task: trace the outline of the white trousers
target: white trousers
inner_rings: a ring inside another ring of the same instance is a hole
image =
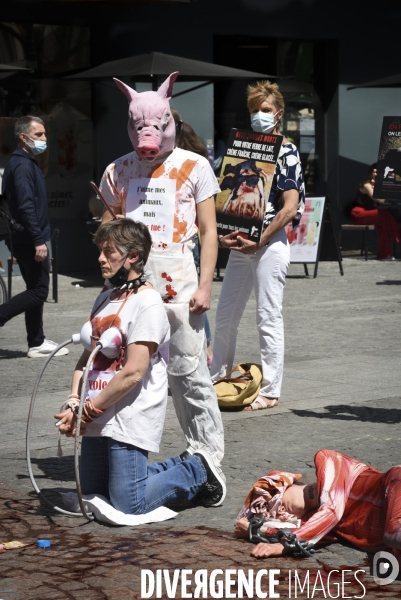
[[[189,302],[198,285],[198,279],[192,253],[192,244],[165,244],[152,248],[147,265],[150,272],[150,280],[162,296],[170,325],[171,334],[169,347],[168,380],[177,417],[188,444],[193,451],[204,447],[212,456],[217,465],[224,457],[224,434],[222,420],[215,392],[207,365],[206,340],[204,329],[204,315],[193,315],[189,310]]]
[[[201,355],[196,369],[192,373],[184,375],[173,375],[168,372],[168,381],[177,417],[188,444],[193,451],[204,447],[213,458],[215,463],[219,465],[224,455],[224,436],[223,425],[215,391],[211,379],[209,370],[207,366],[206,341],[205,337],[204,351]]]
[[[282,305],[285,280],[290,260],[290,250],[285,231],[281,230],[271,241],[270,244],[255,254],[245,255],[232,251],[227,265],[217,308],[215,333],[213,341],[213,360],[210,372],[213,380],[217,380],[233,368],[239,324],[252,289],[255,293],[257,308],[256,320],[258,329],[263,377],[260,394],[266,397],[275,398],[280,396],[283,372],[284,356],[284,330],[282,314]],[[246,356],[241,361],[246,362]]]

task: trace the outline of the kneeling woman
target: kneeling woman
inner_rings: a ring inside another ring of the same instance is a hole
[[[265,524],[262,528],[263,533],[271,535],[289,522],[298,527],[290,530],[299,538],[312,543],[333,541],[333,536],[353,544],[358,548],[367,552],[376,552],[384,549],[392,553],[400,562],[401,556],[401,466],[397,466],[382,474],[374,468],[333,450],[323,449],[315,454],[315,463],[317,482],[311,485],[293,485],[302,475],[276,471],[271,472],[257,481],[248,495],[238,518],[235,535],[242,538],[249,538],[249,520],[256,516],[265,516]],[[250,552],[254,557],[262,558],[285,555],[284,545],[280,543],[260,543]],[[266,522],[272,519],[279,522],[276,526]]]
[[[85,349],[75,368],[69,400],[72,406],[54,418],[61,420],[60,432],[68,436],[75,435],[77,405],[81,391],[83,370],[98,339],[110,327],[116,328],[122,341],[116,358],[109,358],[100,352],[96,355],[88,377],[87,399],[84,405],[81,428],[83,435],[80,475],[83,494],[100,494],[106,497],[116,509],[128,514],[145,514],[167,503],[193,500],[206,506],[218,506],[224,501],[225,485],[220,472],[206,452],[201,450],[191,456],[186,453],[161,463],[148,464],[148,451],[158,452],[163,429],[167,400],[167,380],[166,365],[162,356],[164,347],[169,341],[169,325],[160,295],[144,277],[144,269],[151,247],[151,237],[144,224],[127,219],[118,219],[102,225],[97,232],[94,240],[100,251],[99,261],[103,277],[107,278],[111,287],[98,295],[89,318],[80,335]]]

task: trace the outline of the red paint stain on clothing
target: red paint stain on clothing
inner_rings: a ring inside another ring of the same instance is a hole
[[[164,167],[164,163],[160,164],[162,165],[158,165],[151,168],[149,173],[149,177],[152,178],[157,178],[162,177],[165,171]]]
[[[186,160],[181,166],[178,171],[175,167],[170,171],[169,176],[170,179],[175,179],[177,183],[177,192],[181,188],[184,183],[188,180],[193,169],[197,165],[197,161],[190,160]]]
[[[163,299],[164,303],[168,303],[175,298],[174,297],[178,294],[177,293],[172,287],[170,284],[167,284],[166,287],[166,294]]]
[[[95,317],[91,320],[92,330],[92,349],[94,349],[97,342],[103,333],[111,327],[115,327],[120,331],[122,338],[122,345],[119,356],[115,358],[107,358],[101,351],[97,353],[94,360],[93,367],[94,370],[105,371],[118,371],[124,366],[125,359],[126,335],[121,330],[121,319],[114,314],[103,317]]]
[[[164,271],[161,275],[161,277],[165,279],[169,282],[172,282],[172,278],[165,272]]]
[[[181,240],[185,235],[187,231],[188,225],[186,221],[184,220],[180,220],[178,215],[176,213],[174,216],[173,237],[173,242],[177,243],[181,241]]]
[[[123,162],[123,164],[124,166],[128,166],[128,159],[125,159]]]

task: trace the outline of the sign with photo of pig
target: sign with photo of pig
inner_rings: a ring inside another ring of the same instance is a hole
[[[294,232],[291,222],[285,228],[290,246],[290,263],[316,263],[318,258],[318,252],[322,220],[324,211],[325,197],[320,197],[316,198],[306,198],[305,203],[305,209],[299,224]]]
[[[270,192],[276,164],[282,142],[284,136],[265,133],[252,132],[246,130],[232,129],[228,142],[228,146],[223,161],[219,183],[221,191],[216,198],[216,214],[218,234],[226,235],[235,230],[239,231],[243,237],[258,242],[262,233],[264,216]]]

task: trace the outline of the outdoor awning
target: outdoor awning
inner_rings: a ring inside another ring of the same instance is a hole
[[[101,4],[111,4],[115,5],[117,4],[127,6],[125,7],[140,5],[158,5],[167,4],[186,3],[190,3],[196,0],[84,0],[86,2]],[[61,2],[65,3],[68,2],[73,3],[82,2],[83,0],[43,0],[46,1],[57,2]]]
[[[274,76],[215,64],[157,52],[138,55],[104,63],[95,67],[66,77],[68,79],[96,79],[117,77],[132,77],[137,81],[151,81],[158,78],[166,77],[174,71],[179,71],[179,81],[197,81],[244,78],[246,79],[275,78]]]
[[[347,90],[362,88],[375,87],[401,87],[401,74],[397,74],[395,75],[387,76],[387,77],[376,80],[353,86],[347,87]]]
[[[2,78],[13,75],[14,74],[20,72],[33,72],[33,69],[23,67],[19,67],[14,65],[0,64],[0,78]]]

